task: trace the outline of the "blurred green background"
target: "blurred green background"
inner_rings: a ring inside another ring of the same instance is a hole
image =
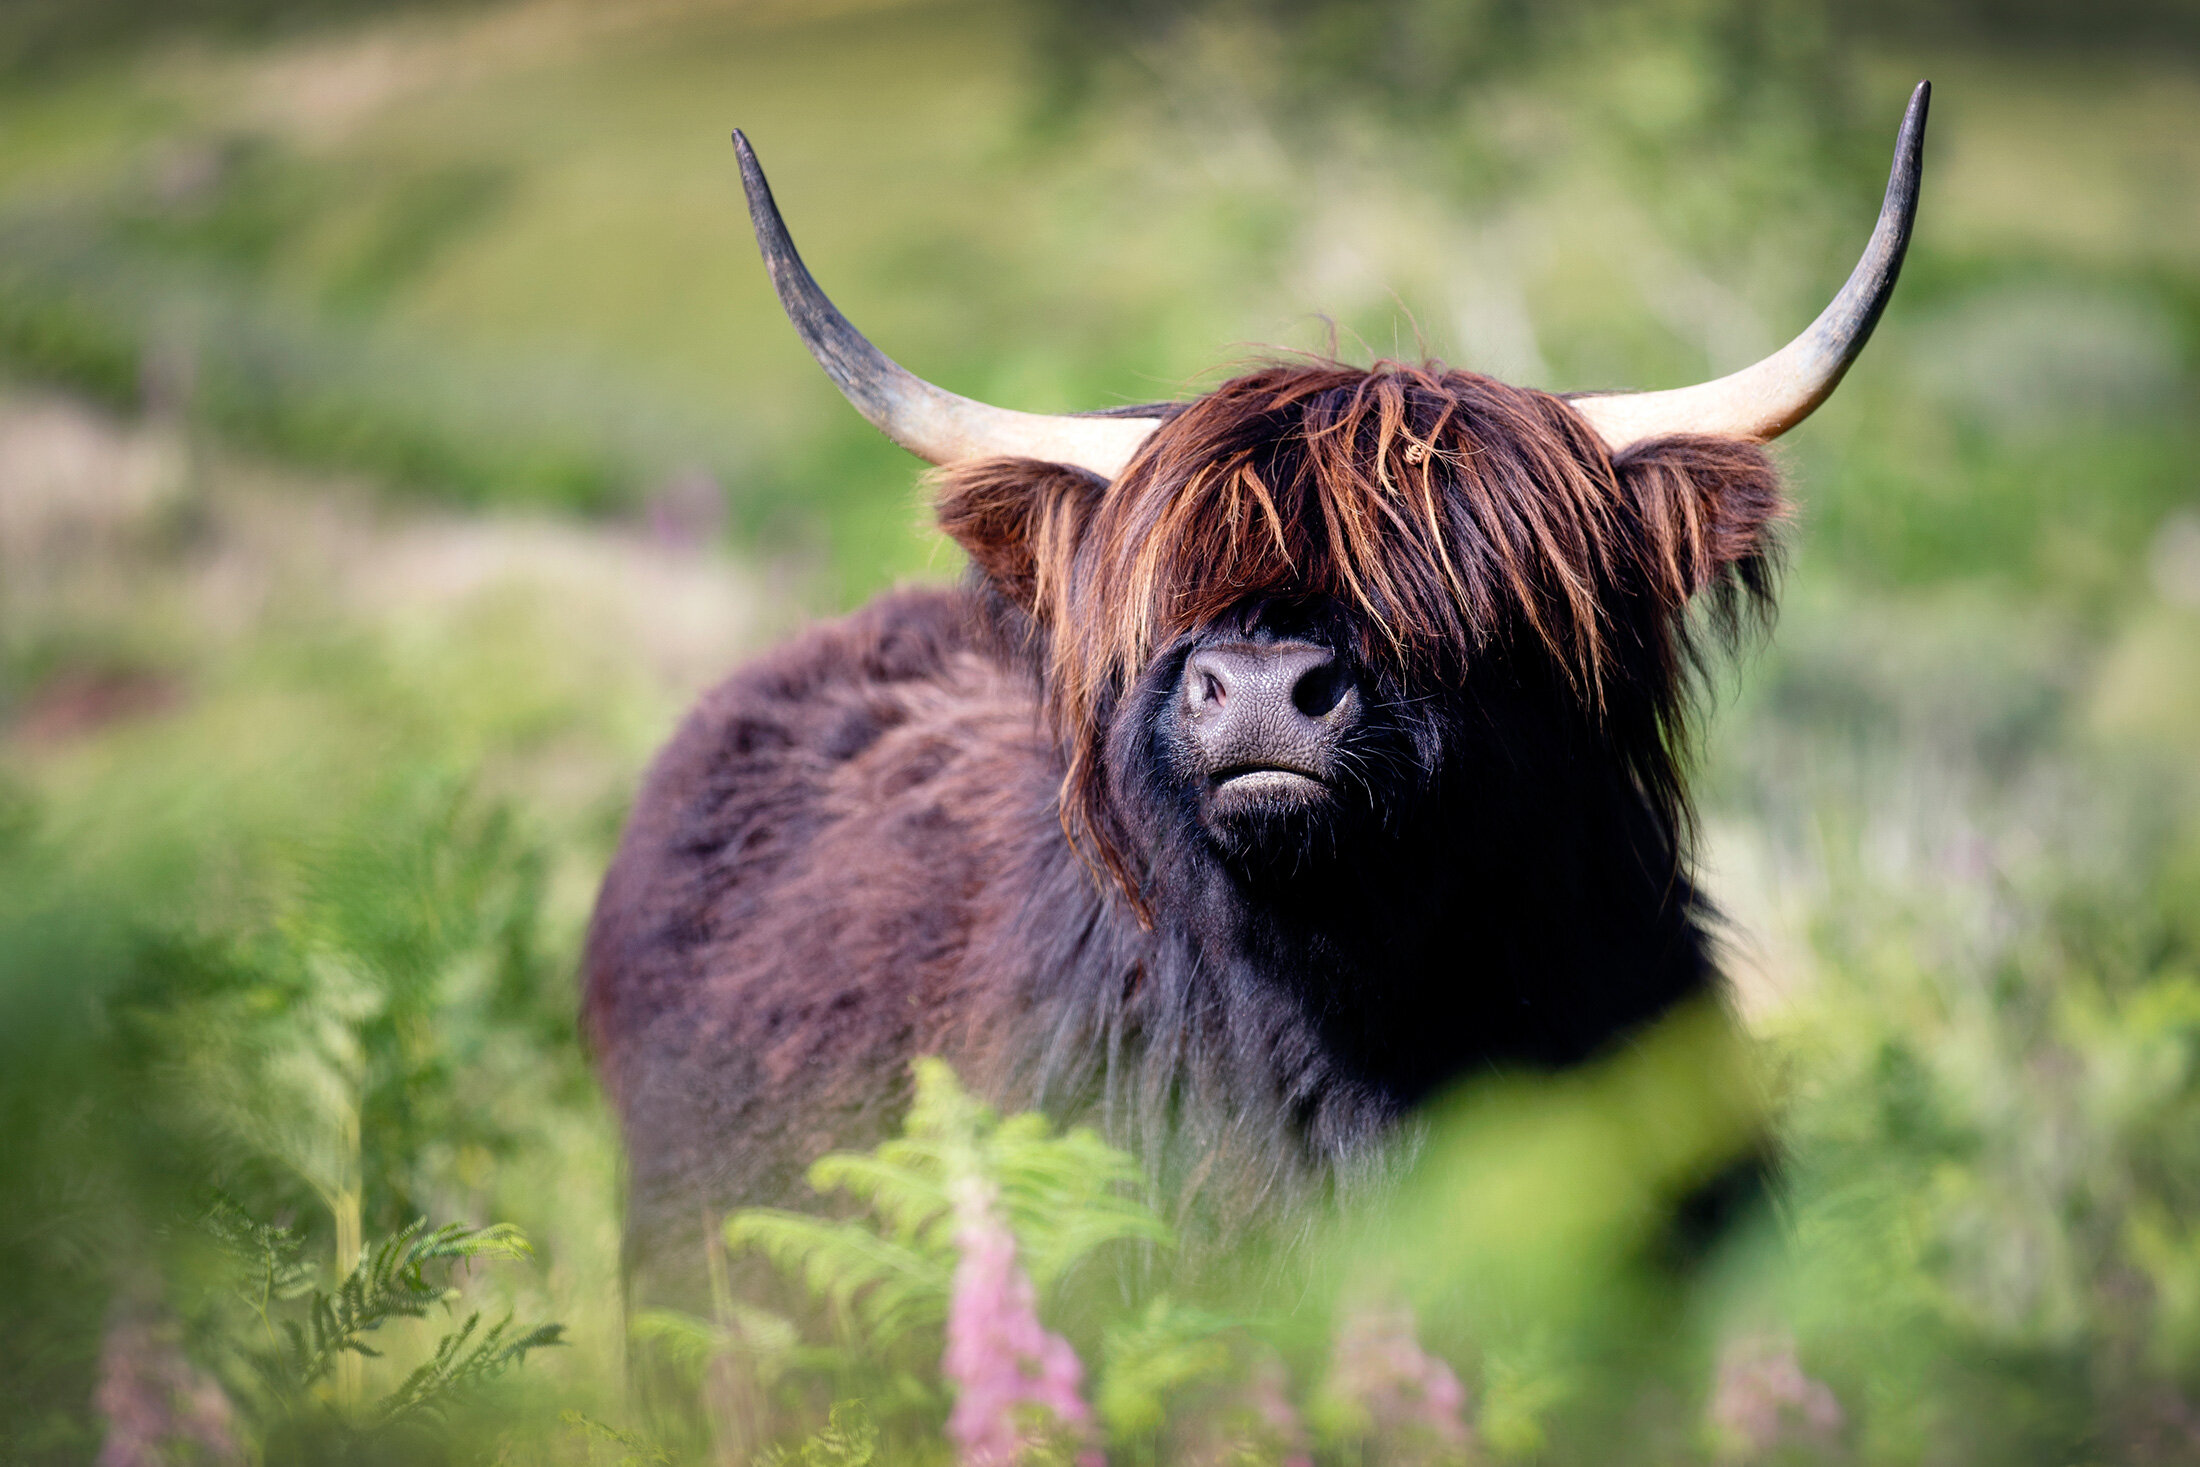
[[[1871,225],[1903,99],[1920,76],[1936,83],[1919,231],[1894,305],[1839,395],[1779,449],[1799,501],[1779,634],[1721,681],[1700,776],[1708,885],[1734,919],[1730,962],[1790,1158],[1786,1260],[1739,1290],[1844,1402],[1852,1460],[2045,1463],[2200,1460],[2200,21],[2186,0],[1764,0],[657,1],[425,4],[16,0],[0,23],[0,1457],[89,1461],[102,1437],[92,1398],[112,1320],[184,1288],[181,1219],[210,1186],[330,1247],[346,1206],[376,1236],[413,1217],[521,1223],[538,1259],[469,1275],[471,1294],[566,1324],[572,1343],[507,1378],[516,1398],[620,1417],[616,1141],[572,1027],[577,938],[635,778],[687,699],[746,652],[899,579],[952,577],[958,556],[925,527],[914,464],[850,413],[783,323],[751,245],[726,134],[749,132],[818,278],[884,350],[955,391],[1039,411],[1185,395],[1270,346],[1433,356],[1548,389],[1675,385],[1733,369],[1781,343],[1837,289]],[[1531,1388],[1495,1367],[1476,1387],[1497,1455],[1630,1461],[1564,1369]]]

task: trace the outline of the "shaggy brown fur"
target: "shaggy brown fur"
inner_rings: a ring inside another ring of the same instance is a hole
[[[1562,399],[1431,366],[1321,363],[1266,367],[1175,410],[1116,483],[1024,459],[966,463],[938,476],[938,516],[973,561],[963,590],[895,593],[766,657],[707,696],[652,769],[600,898],[588,948],[587,1023],[628,1138],[638,1297],[691,1302],[710,1221],[734,1205],[808,1203],[801,1171],[822,1149],[872,1145],[896,1123],[913,1055],[944,1054],[990,1099],[1094,1121],[1144,1156],[1159,1197],[1218,1238],[1246,1218],[1327,1195],[1372,1164],[1386,1131],[1432,1090],[1480,1067],[1575,1063],[1714,983],[1701,905],[1686,877],[1681,741],[1697,603],[1728,615],[1764,600],[1779,493],[1766,455],[1741,442],[1667,438],[1613,459]],[[1216,828],[1183,773],[1183,669],[1197,647],[1290,637],[1333,650],[1363,701],[1332,799],[1292,817]]]

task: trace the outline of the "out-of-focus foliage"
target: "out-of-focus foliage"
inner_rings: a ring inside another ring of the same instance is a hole
[[[826,1425],[791,1449],[777,1443],[758,1456],[759,1467],[868,1467],[877,1454],[879,1435],[861,1401],[835,1402]]]
[[[2131,752],[2074,791],[2067,762],[1992,753],[1991,708],[1973,708],[1957,736],[1979,741],[1960,773],[1911,774],[1904,789],[1859,792],[1848,831],[1821,831],[1827,885],[1812,933],[1830,982],[1787,1030],[1795,1221],[1801,1267],[1780,1285],[1785,1308],[1845,1399],[1872,1402],[1867,1442],[1887,1456],[1937,1449],[1962,1430],[1981,1459],[2040,1460],[2081,1441],[2108,1460],[2171,1460],[2192,1450],[2185,1410],[2200,1368],[2188,1301],[2199,1198],[2186,1157],[2200,1074],[2191,985],[2200,965],[2200,868],[2193,863],[2193,767]],[[1952,787],[2005,760],[1994,801],[1956,798]]]
[[[1363,1397],[1456,1370],[1478,1451],[1497,1461],[2181,1462],[2200,1454],[2200,767],[2200,86],[2191,7],[2172,0],[1541,4],[1294,0],[1103,6],[1052,0],[265,5],[31,2],[0,13],[0,1374],[0,1456],[84,1462],[142,1383],[187,1425],[212,1363],[186,1327],[214,1269],[195,1224],[208,1185],[297,1235],[315,1269],[421,1217],[524,1226],[538,1257],[464,1275],[449,1319],[391,1320],[358,1397],[382,1400],[466,1317],[561,1320],[571,1343],[490,1384],[438,1437],[450,1459],[665,1462],[691,1447],[621,1400],[615,1145],[572,1021],[578,932],[637,769],[699,685],[804,615],[954,564],[911,507],[914,466],[856,420],[794,342],[757,270],[724,133],[750,132],[819,278],[888,352],[953,389],[1045,411],[1175,396],[1263,344],[1439,355],[1534,386],[1669,385],[1740,366],[1806,322],[1846,272],[1871,218],[1900,101],[1920,75],[1937,83],[1921,227],[1893,308],[1837,398],[1780,447],[1800,500],[1779,633],[1723,690],[1702,767],[1707,886],[1731,913],[1743,1049],[1677,1034],[1556,1087],[1505,1080],[1446,1108],[1388,1234],[1361,1236],[1332,1280],[1390,1281],[1418,1306],[1423,1360],[1388,1332]],[[1329,1381],[1330,1310],[1273,1328],[1221,1310],[1111,1313],[1090,1264],[1039,1300],[1095,1373],[1090,1397],[1121,1461],[1351,1455],[1353,1410],[1279,1427]],[[730,1303],[719,1318],[636,1322],[689,1366],[771,1355],[815,1414],[856,1394],[895,1452],[945,1405],[904,1353],[867,1358]],[[1693,1241],[1660,1222],[1764,1106],[1780,1177],[1770,1214]],[[1106,1187],[1010,1209],[1034,1266],[1081,1225],[1122,1227]],[[844,1461],[861,1435],[847,1425],[787,1459]]]
[[[254,883],[247,852],[200,846],[166,882],[141,867],[121,890],[67,872],[68,861],[19,850],[10,862],[11,1033],[4,1093],[11,1122],[3,1266],[28,1320],[4,1345],[18,1452],[76,1415],[105,1317],[122,1308],[162,1308],[202,1322],[208,1351],[245,1347],[249,1332],[277,1327],[262,1307],[257,1326],[206,1316],[189,1221],[194,1195],[212,1184],[250,1200],[253,1213],[302,1218],[293,1229],[259,1230],[268,1294],[289,1295],[299,1247],[336,1260],[334,1284],[305,1294],[290,1334],[247,1349],[249,1413],[269,1436],[331,1442],[356,1428],[378,1437],[416,1426],[444,1400],[556,1335],[483,1322],[481,1303],[419,1363],[393,1352],[393,1377],[375,1398],[356,1384],[364,1332],[465,1296],[425,1282],[423,1267],[448,1258],[530,1256],[516,1229],[402,1226],[370,1248],[385,1219],[424,1207],[480,1207],[487,1175],[504,1157],[545,1153],[586,1082],[552,1037],[570,1030],[557,972],[532,952],[541,866],[520,858],[501,818],[464,815],[447,792],[425,789],[372,798],[342,822],[360,833],[278,854]],[[311,1412],[324,1376],[341,1367],[349,1383],[338,1394],[372,1409],[324,1418]],[[170,884],[195,911],[161,911]],[[231,863],[228,870],[189,871],[195,862]],[[222,904],[222,884],[246,886]]]
[[[379,530],[370,515],[329,504],[299,520],[223,460],[185,454],[182,484],[160,483],[178,460],[155,438],[110,441],[74,411],[9,402],[8,666],[31,690],[11,728],[0,877],[0,1270],[11,1306],[0,1350],[0,1431],[14,1460],[82,1460],[99,1442],[92,1404],[112,1319],[192,1313],[202,1193],[210,1185],[301,1234],[309,1258],[344,1274],[367,1245],[423,1214],[480,1224],[510,1219],[544,1244],[538,1263],[463,1280],[457,1318],[556,1317],[595,1336],[571,1369],[601,1379],[617,1367],[610,1140],[574,1034],[571,954],[589,883],[611,833],[590,769],[623,744],[632,684],[588,667],[577,635],[550,661],[538,642],[547,616],[603,613],[567,574],[552,608],[492,559],[544,548],[522,536],[480,546]],[[442,1335],[427,1321],[386,1326],[388,1360],[361,1366],[361,1400],[396,1391]],[[410,611],[383,622],[360,617],[400,577]],[[457,620],[421,601],[421,573],[440,579]],[[677,601],[681,569],[668,563],[653,580]],[[44,442],[50,459],[27,464],[20,446]],[[584,771],[562,794],[549,770]]]
[[[132,55],[158,45],[212,38],[228,42],[280,39],[337,24],[439,3],[434,0],[353,0],[176,0],[152,5],[138,0],[16,0],[0,13],[0,73],[34,77],[37,71],[93,65],[117,55]],[[440,8],[449,8],[450,0],[440,0]]]
[[[1986,40],[1999,49],[2158,46],[2200,51],[2200,13],[2178,0],[2109,0],[2082,9],[2034,0],[1924,0],[1839,4],[1824,0],[1716,0],[1687,7],[1627,0],[1341,0],[1119,0],[1030,0],[1041,21],[1042,54],[1055,66],[1056,101],[1073,105],[1088,100],[1098,72],[1126,65],[1165,71],[1192,31],[1216,27],[1259,34],[1275,64],[1276,100],[1331,125],[1339,112],[1372,106],[1421,122],[1449,114],[1476,90],[1514,81],[1523,70],[1572,63],[1611,44],[1648,35],[1698,51],[1715,83],[1716,117],[1735,122],[1754,101],[1774,108],[1821,107],[1854,58],[1871,45],[1926,37],[1959,43]]]
[[[514,1328],[510,1315],[485,1327],[476,1309],[435,1341],[432,1352],[377,1399],[361,1397],[356,1358],[379,1359],[384,1354],[369,1341],[393,1319],[423,1319],[440,1306],[447,1310],[458,1292],[428,1275],[474,1259],[520,1260],[533,1255],[522,1233],[507,1224],[477,1229],[453,1223],[432,1229],[420,1218],[366,1249],[330,1291],[314,1288],[299,1231],[258,1222],[222,1198],[205,1221],[229,1268],[207,1302],[192,1312],[201,1350],[228,1367],[226,1384],[254,1420],[259,1452],[272,1459],[381,1459],[435,1452],[432,1429],[444,1425],[470,1395],[536,1350],[559,1343],[562,1327],[554,1324]]]

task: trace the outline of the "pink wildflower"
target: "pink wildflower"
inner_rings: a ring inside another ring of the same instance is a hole
[[[1708,1410],[1710,1425],[1723,1460],[1746,1461],[1762,1458],[1783,1444],[1832,1445],[1844,1425],[1844,1413],[1830,1388],[1802,1372],[1793,1339],[1775,1335],[1751,1335],[1731,1340],[1721,1351]]]
[[[966,1176],[953,1185],[959,1256],[949,1310],[942,1370],[958,1393],[947,1427],[966,1467],[1014,1467],[1029,1451],[1046,1449],[1064,1434],[1083,1446],[1076,1458],[1079,1467],[1103,1467],[1102,1455],[1091,1444],[1091,1413],[1079,1395],[1082,1366],[1067,1340],[1046,1330],[1037,1317],[1034,1286],[1017,1261],[1015,1239],[999,1213],[994,1185],[979,1176]]]
[[[107,1427],[97,1467],[156,1467],[173,1462],[233,1463],[242,1459],[232,1428],[231,1405],[217,1382],[186,1360],[170,1331],[142,1314],[122,1314],[109,1326],[103,1344],[94,1402]]]
[[[1372,1443],[1371,1459],[1403,1467],[1469,1461],[1475,1454],[1475,1435],[1465,1419],[1466,1391],[1448,1364],[1420,1347],[1412,1310],[1404,1306],[1361,1309],[1349,1314],[1336,1337],[1328,1394],[1360,1417]]]
[[[1288,1395],[1288,1378],[1282,1361],[1271,1352],[1258,1357],[1245,1378],[1178,1426],[1178,1447],[1169,1457],[1181,1467],[1248,1467],[1252,1464],[1273,1464],[1277,1467],[1313,1467],[1306,1431]]]
[[[1262,1438],[1275,1448],[1282,1467],[1313,1467],[1305,1432],[1298,1413],[1288,1396],[1288,1378],[1281,1360],[1270,1354],[1257,1361],[1246,1386],[1244,1398],[1250,1414]]]

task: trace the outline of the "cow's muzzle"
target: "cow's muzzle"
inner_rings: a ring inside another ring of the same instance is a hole
[[[1202,648],[1186,660],[1182,684],[1189,743],[1219,807],[1245,803],[1293,802],[1320,795],[1334,779],[1343,742],[1361,717],[1361,700],[1345,663],[1327,648],[1301,641],[1219,643]]]

